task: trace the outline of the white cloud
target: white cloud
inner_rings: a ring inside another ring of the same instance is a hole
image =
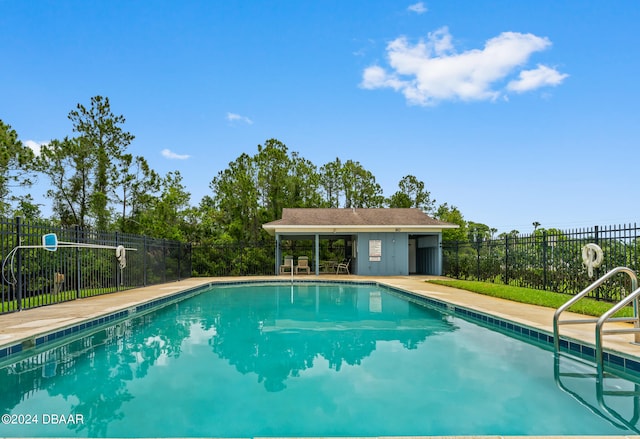
[[[519,79],[511,81],[507,86],[507,89],[518,92],[524,92],[547,86],[556,86],[562,83],[565,78],[569,76],[568,74],[563,74],[552,68],[542,65],[538,65],[537,69],[522,71],[519,75]]]
[[[241,116],[241,115],[229,112],[228,111],[226,118],[228,121],[233,122],[239,121],[250,125],[254,122],[249,118],[245,116]]]
[[[169,159],[185,160],[190,158],[192,156],[184,154],[179,154],[175,153],[168,149],[163,149],[161,152],[162,156]]]
[[[424,4],[423,2],[419,2],[412,5],[410,5],[407,9],[408,11],[417,13],[418,14],[422,14],[427,12],[428,10]]]
[[[495,100],[505,94],[501,84],[509,76],[519,73],[520,79],[509,83],[505,89],[520,92],[550,85],[558,85],[568,76],[543,65],[534,70],[518,72],[518,68],[527,63],[533,53],[544,50],[552,45],[548,39],[529,34],[506,32],[488,40],[483,48],[457,53],[452,42],[452,37],[447,28],[443,27],[427,35],[427,39],[421,39],[415,44],[410,43],[405,36],[397,38],[387,45],[387,55],[390,71],[376,65],[365,68],[360,86],[366,89],[391,88],[403,94],[409,103],[424,106],[435,105],[441,101],[454,100],[470,101],[479,100]]]
[[[411,84],[407,81],[403,81],[399,79],[394,75],[388,75],[384,69],[378,66],[373,66],[365,69],[363,76],[363,80],[361,84],[362,88],[371,89],[387,87],[395,89],[397,91],[406,88]]]
[[[33,151],[36,156],[40,156],[41,147],[49,144],[49,142],[47,141],[39,142],[31,140],[27,140],[23,142],[24,145],[28,147]]]

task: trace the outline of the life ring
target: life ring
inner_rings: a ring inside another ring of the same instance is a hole
[[[124,269],[126,266],[126,251],[124,246],[120,245],[116,247],[116,257],[119,263],[121,269]]]
[[[593,269],[599,267],[602,263],[604,258],[602,249],[598,245],[593,243],[590,243],[585,245],[582,249],[582,259],[584,264],[588,270],[589,277],[593,277]]]

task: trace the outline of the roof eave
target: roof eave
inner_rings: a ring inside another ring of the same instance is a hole
[[[445,229],[450,229],[459,228],[459,226],[454,224],[420,225],[276,225],[264,224],[263,227],[271,236],[277,233],[298,233],[302,232],[327,234],[336,233],[377,232],[413,232],[417,233],[422,232],[439,232]]]

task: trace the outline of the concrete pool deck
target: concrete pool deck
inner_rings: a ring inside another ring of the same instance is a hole
[[[86,320],[93,319],[151,301],[212,283],[242,281],[261,281],[288,280],[288,276],[261,276],[256,277],[192,278],[176,282],[146,287],[62,303],[4,315],[0,315],[0,348],[81,323]],[[305,280],[335,281],[365,281],[378,283],[474,310],[518,323],[552,334],[552,325],[553,309],[507,301],[449,287],[426,283],[425,280],[434,278],[426,276],[366,277],[350,275],[322,275],[318,277],[311,275],[298,277]],[[611,350],[635,357],[640,359],[640,346],[633,344],[633,335],[611,335],[604,338],[605,350]],[[594,344],[594,324],[565,326],[561,327],[561,334],[590,344]],[[494,438],[510,436],[477,436],[439,436],[444,437]],[[568,312],[563,318],[568,319],[585,317]],[[639,436],[622,435],[618,436],[598,436],[617,438]],[[543,436],[547,438],[556,437],[578,437],[576,436]],[[610,325],[629,326],[626,324],[614,323]]]

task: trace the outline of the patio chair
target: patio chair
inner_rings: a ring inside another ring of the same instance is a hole
[[[349,266],[351,259],[347,259],[345,263],[344,261],[338,264],[336,270],[336,274],[340,274],[340,270],[344,270],[347,274],[350,274],[349,267]]]
[[[280,265],[280,274],[282,274],[288,271],[291,272],[293,271],[293,263],[294,259],[293,256],[288,255],[284,257],[284,264]]]
[[[298,258],[298,263],[295,267],[295,272],[297,275],[300,270],[306,270],[307,274],[310,274],[310,271],[309,260],[307,256],[301,256],[299,257]]]

